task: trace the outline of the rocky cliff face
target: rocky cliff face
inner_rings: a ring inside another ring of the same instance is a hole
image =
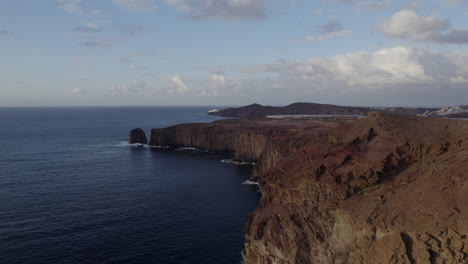
[[[247,161],[257,163],[254,172],[255,176],[276,164],[280,160],[292,154],[297,150],[310,143],[314,136],[332,128],[337,127],[340,123],[310,121],[306,122],[303,121],[291,120],[243,119],[236,120],[230,119],[226,120],[221,120],[210,123],[192,124],[183,124],[161,129],[153,129],[151,132],[150,145],[175,147],[179,146],[192,147],[214,151],[231,153],[234,159],[241,161]]]
[[[250,215],[246,228],[246,242],[243,256],[246,264],[327,263],[468,263],[468,239],[468,122],[386,114],[372,114],[367,118],[345,123],[290,121],[242,121],[230,120],[206,124],[190,124],[152,131],[150,145],[190,146],[219,151],[230,151],[239,159],[255,161],[259,164],[255,179],[260,182],[262,197],[259,207]]]
[[[147,138],[145,133],[141,128],[137,128],[132,130],[131,129],[129,143],[132,144],[148,144]]]

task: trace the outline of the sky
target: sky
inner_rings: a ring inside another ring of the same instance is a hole
[[[420,0],[410,1],[386,0],[102,0],[0,0],[0,107],[19,106],[145,106],[244,105],[254,103],[269,105],[285,105],[295,102],[310,102],[362,106],[444,106],[468,104],[468,0]]]

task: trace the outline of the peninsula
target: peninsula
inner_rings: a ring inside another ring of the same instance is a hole
[[[214,115],[228,117],[264,117],[270,115],[307,115],[305,114],[314,115],[364,115],[370,112],[384,112],[416,115],[426,113],[431,113],[439,109],[435,108],[425,108],[417,107],[413,108],[409,107],[366,107],[344,106],[325,104],[302,102],[297,102],[289,105],[280,107],[276,106],[265,106],[258,104],[253,104],[240,107],[221,109],[214,109],[208,112],[209,115]]]
[[[468,121],[383,113],[369,113],[367,117],[354,120],[301,120],[257,118],[220,120],[210,123],[183,124],[151,131],[150,144],[155,146],[190,147],[230,153],[237,160],[256,163],[251,180],[258,182],[262,197],[258,208],[249,216],[245,231],[245,247],[242,254],[246,264],[335,263],[466,263],[468,256]]]

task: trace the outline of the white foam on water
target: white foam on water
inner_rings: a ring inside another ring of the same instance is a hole
[[[110,146],[117,147],[148,147],[148,145],[146,144],[137,143],[131,144],[130,143],[126,141],[123,141],[117,144],[113,145]]]
[[[230,159],[225,159],[221,160],[221,162],[226,163],[240,165],[255,165],[255,163],[249,162],[238,161]]]
[[[171,146],[166,146],[152,145],[148,145],[149,148],[165,149],[171,148]]]
[[[185,151],[189,150],[194,151],[200,151],[199,149],[192,147],[179,147],[174,150],[179,151]]]
[[[247,180],[245,181],[241,184],[248,185],[255,185],[259,186],[260,184],[259,183],[254,181]]]

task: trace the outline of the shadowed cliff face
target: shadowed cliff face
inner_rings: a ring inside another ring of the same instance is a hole
[[[132,130],[131,129],[129,143],[132,144],[148,144],[145,132],[140,128],[137,128]]]
[[[372,114],[368,117],[349,123],[295,122],[263,123],[259,121],[240,121],[232,120],[207,124],[188,124],[160,130],[153,130],[150,144],[193,146],[213,150],[232,151],[237,158],[255,161],[260,165],[254,179],[260,182],[262,197],[259,207],[250,215],[246,228],[246,241],[243,257],[247,264],[262,263],[466,263],[468,256],[467,244],[468,224],[468,122],[386,114]]]
[[[259,119],[229,119],[216,121],[211,123],[183,124],[161,129],[153,129],[151,132],[150,145],[175,147],[179,146],[192,147],[214,151],[232,153],[234,159],[241,161],[247,161],[257,163],[254,172],[255,176],[276,164],[280,160],[288,156],[313,141],[316,136],[330,129],[338,126],[339,122],[328,122],[285,120]]]

